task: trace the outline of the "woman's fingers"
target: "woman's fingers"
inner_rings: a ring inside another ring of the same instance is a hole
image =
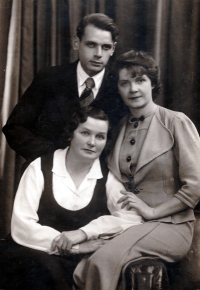
[[[81,230],[77,230],[73,231],[67,231],[63,232],[53,240],[52,245],[52,249],[50,250],[54,250],[57,249],[60,255],[65,255],[69,254],[73,245],[76,244],[80,243],[85,240],[86,240],[87,237],[85,233]]]
[[[55,237],[52,243],[51,247],[51,251],[55,251],[56,250],[56,246],[58,241],[60,238],[60,233],[59,235]]]

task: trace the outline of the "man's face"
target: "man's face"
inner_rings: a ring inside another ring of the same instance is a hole
[[[104,30],[102,30],[92,25],[87,25],[84,31],[84,34],[81,40],[77,39],[74,48],[79,50],[79,57],[81,64],[82,67],[87,74],[92,77],[93,76],[100,72],[106,65],[107,64],[110,57],[113,53],[115,48],[115,43],[113,42],[111,32]]]

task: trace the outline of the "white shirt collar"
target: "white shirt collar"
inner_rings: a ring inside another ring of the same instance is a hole
[[[69,148],[68,146],[67,148],[63,149],[59,149],[54,152],[54,155],[52,172],[60,176],[66,177],[67,173],[65,162],[66,155]],[[87,175],[87,179],[100,179],[103,177],[100,164],[99,158],[98,158],[96,159],[95,159],[91,168]]]
[[[91,78],[90,77],[83,69],[81,65],[80,60],[77,67],[77,75],[78,87],[83,86],[87,78]],[[95,83],[95,89],[98,90],[99,90],[100,87],[104,76],[105,71],[105,67],[104,69],[94,76],[92,77]]]

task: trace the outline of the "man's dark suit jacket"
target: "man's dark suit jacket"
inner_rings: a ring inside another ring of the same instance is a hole
[[[69,121],[74,110],[80,106],[79,101],[76,70],[78,61],[64,66],[57,66],[40,71],[13,110],[6,124],[3,128],[3,131],[11,148],[26,159],[31,160],[60,148],[65,148],[67,144],[65,139],[64,128]],[[92,104],[104,110],[108,115],[112,125],[116,125],[123,114],[123,105],[117,92],[116,85],[113,80],[111,73],[106,70],[100,89],[93,103]]]

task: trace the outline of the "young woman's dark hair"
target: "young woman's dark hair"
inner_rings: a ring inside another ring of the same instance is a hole
[[[66,129],[64,129],[67,142],[67,145],[70,145],[70,142],[73,137],[73,134],[75,130],[76,130],[80,123],[82,123],[86,122],[88,117],[89,117],[100,120],[108,121],[109,124],[109,120],[106,114],[100,109],[96,107],[92,106],[87,106],[89,107],[81,108],[77,109],[73,114],[71,118],[71,120],[65,128]]]
[[[94,13],[84,17],[79,23],[76,30],[77,33],[76,34],[79,39],[82,40],[86,26],[91,25],[92,25],[102,30],[105,30],[110,32],[112,36],[112,40],[116,43],[117,39],[119,33],[118,28],[112,19],[106,15],[101,13]]]
[[[115,71],[117,80],[118,78],[119,71],[125,68],[132,74],[132,77],[147,75],[151,81],[152,86],[155,86],[152,90],[152,97],[154,101],[160,92],[161,87],[160,78],[160,71],[153,58],[145,52],[141,51],[136,51],[132,50],[130,51],[125,53],[119,56],[116,62]]]

